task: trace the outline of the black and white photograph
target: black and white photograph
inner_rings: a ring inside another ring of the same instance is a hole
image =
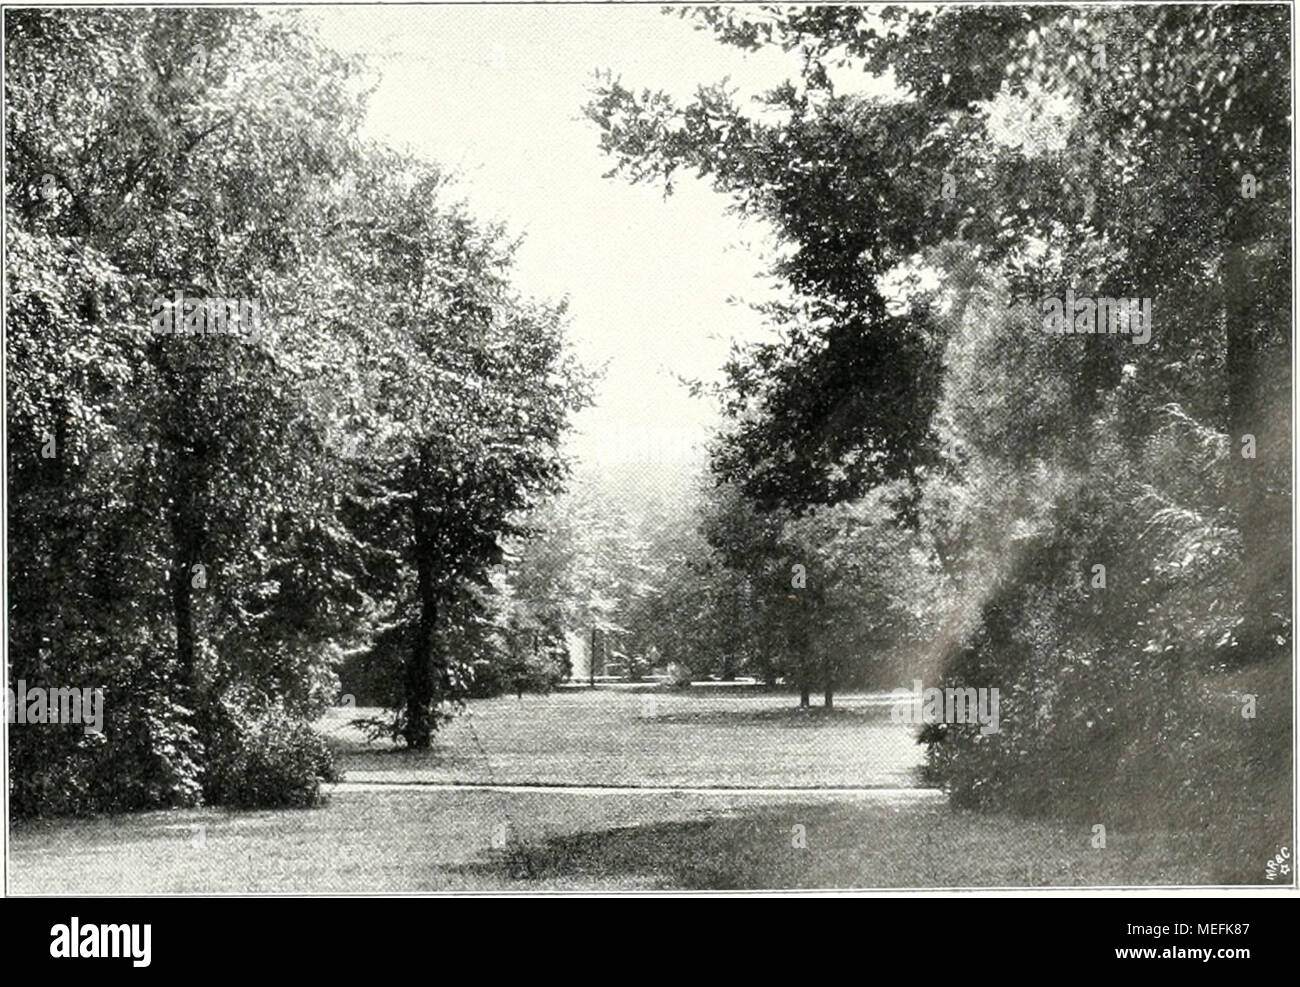
[[[541,4],[12,5],[4,7],[5,893],[8,897],[925,896],[1295,892],[1293,6],[1288,3]],[[69,909],[34,952],[148,966],[150,944]],[[1159,945],[1204,911],[1131,926],[1099,946]],[[1218,934],[1216,964],[1242,943]]]

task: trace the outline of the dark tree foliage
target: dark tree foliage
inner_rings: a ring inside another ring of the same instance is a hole
[[[530,303],[510,288],[510,244],[501,230],[482,227],[453,202],[437,169],[360,140],[365,103],[361,66],[326,49],[294,16],[239,10],[62,10],[6,11],[6,337],[11,686],[103,688],[106,725],[99,735],[71,725],[13,731],[11,792],[17,813],[113,810],[196,802],[312,804],[332,770],[324,746],[306,724],[339,696],[336,669],[344,656],[399,640],[407,741],[422,746],[467,657],[437,643],[461,638],[479,617],[468,588],[494,564],[524,513],[563,478],[556,447],[570,411],[584,401],[584,379],[565,348],[562,310]],[[262,315],[226,333],[159,333],[162,304],[180,295],[191,310],[231,299]]]

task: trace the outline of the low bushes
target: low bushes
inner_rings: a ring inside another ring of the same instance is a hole
[[[305,722],[272,705],[259,709],[242,697],[222,700],[213,710],[207,722],[207,762],[203,775],[203,797],[208,804],[240,808],[312,807],[321,803],[320,783],[339,781],[341,776],[323,739]]]

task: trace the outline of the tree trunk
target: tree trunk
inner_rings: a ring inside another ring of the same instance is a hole
[[[426,749],[430,747],[433,733],[432,708],[434,697],[434,662],[437,604],[432,561],[425,550],[420,550],[417,566],[420,609],[418,629],[407,669],[406,684],[407,709],[404,736],[410,749]]]
[[[176,633],[176,656],[177,670],[176,681],[184,704],[193,706],[197,688],[195,663],[196,647],[196,633],[192,601],[192,590],[190,564],[183,557],[174,562],[171,581],[171,597],[173,616]]]
[[[176,634],[176,666],[175,681],[181,702],[196,712],[200,704],[196,659],[198,633],[194,609],[193,564],[203,564],[204,533],[193,498],[200,482],[191,468],[180,467],[172,487],[172,507],[170,519],[173,557],[169,582],[173,618]]]
[[[167,427],[163,432],[159,449],[160,456],[171,461],[171,475],[168,492],[170,499],[168,518],[171,536],[172,568],[169,579],[172,614],[176,632],[175,671],[176,694],[180,702],[197,714],[201,713],[202,699],[196,664],[199,633],[195,611],[194,564],[205,565],[205,585],[211,574],[206,567],[213,560],[205,558],[207,539],[206,518],[200,497],[209,488],[213,449],[207,434],[207,424],[195,418],[195,410],[203,406],[197,395],[199,386],[192,375],[161,362],[160,366],[172,387]],[[160,359],[157,349],[152,351],[151,359]]]
[[[438,603],[435,566],[436,546],[433,518],[424,491],[432,466],[432,454],[426,451],[421,457],[419,487],[413,506],[414,535],[419,611],[418,625],[406,673],[406,719],[404,736],[410,749],[429,749],[434,728],[432,705],[435,697],[434,668]]]
[[[824,706],[827,710],[833,708],[833,693],[835,685],[834,678],[834,667],[829,657],[823,659]]]
[[[801,682],[800,708],[808,708],[810,705],[810,687],[806,679]]]

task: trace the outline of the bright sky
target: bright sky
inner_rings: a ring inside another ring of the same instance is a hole
[[[659,189],[602,177],[612,164],[598,149],[598,129],[580,115],[598,69],[610,68],[628,84],[664,89],[685,100],[698,84],[730,76],[744,93],[761,91],[793,74],[784,56],[747,57],[653,6],[477,6],[467,7],[344,7],[313,10],[325,40],[341,50],[368,55],[384,78],[371,103],[371,134],[459,171],[461,192],[481,219],[500,219],[526,238],[518,256],[518,282],[528,294],[553,299],[569,296],[574,345],[585,364],[608,366],[596,407],[580,416],[573,450],[590,467],[613,438],[650,435],[663,446],[686,447],[672,440],[713,423],[713,409],[706,399],[691,399],[672,376],[715,378],[733,337],[756,338],[763,330],[747,307],[727,303],[728,296],[762,297],[761,229],[725,214],[726,199],[697,183],[682,183],[667,201]]]

